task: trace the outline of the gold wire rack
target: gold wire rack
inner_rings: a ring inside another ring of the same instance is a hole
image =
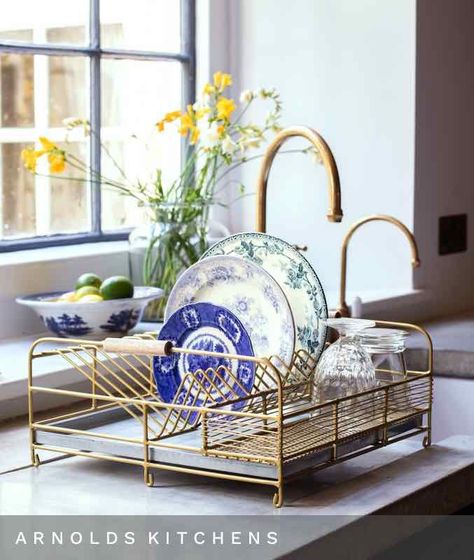
[[[289,365],[277,357],[261,358],[183,349],[156,340],[156,332],[100,342],[57,338],[41,338],[30,349],[28,392],[31,459],[34,466],[40,465],[39,450],[50,451],[69,456],[82,456],[141,466],[147,486],[154,485],[153,470],[165,470],[265,485],[275,488],[273,503],[277,508],[283,504],[283,484],[293,478],[424,432],[423,446],[431,444],[432,384],[432,342],[427,332],[415,324],[376,321],[378,326],[401,328],[421,334],[428,348],[427,368],[423,371],[408,370],[407,375],[396,382],[381,382],[376,388],[332,401],[320,402],[312,383],[317,361],[304,350],[297,351]],[[252,389],[247,391],[227,366],[189,372],[184,377],[172,403],[163,402],[158,395],[153,374],[153,355],[190,354],[230,360],[242,360],[254,364],[255,378]],[[34,383],[36,362],[47,357],[65,362],[77,381],[73,389],[59,389]],[[34,401],[42,394],[61,396],[70,400],[84,400],[84,406],[73,412],[39,421],[35,419]]]

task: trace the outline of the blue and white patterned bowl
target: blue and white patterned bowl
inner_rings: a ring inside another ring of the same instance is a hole
[[[142,315],[145,308],[150,301],[161,298],[164,293],[162,289],[151,287],[135,287],[134,296],[129,298],[84,303],[74,302],[56,301],[64,292],[55,292],[36,294],[16,298],[17,303],[30,307],[37,313],[49,330],[59,337],[99,339],[122,336],[135,327]]]

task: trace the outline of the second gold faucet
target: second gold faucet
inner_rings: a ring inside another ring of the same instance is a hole
[[[396,218],[392,216],[379,214],[375,214],[360,219],[352,224],[345,236],[342,243],[341,254],[341,262],[340,285],[339,302],[337,307],[333,314],[334,316],[345,317],[350,316],[350,311],[346,301],[347,260],[347,252],[349,242],[356,230],[366,223],[373,221],[384,221],[392,224],[398,228],[407,238],[411,247],[412,259],[412,267],[419,267],[420,263],[417,244],[415,238],[406,225]]]

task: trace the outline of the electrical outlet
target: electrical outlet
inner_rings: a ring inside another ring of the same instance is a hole
[[[439,218],[439,255],[446,255],[455,253],[464,252],[467,250],[467,214],[458,214],[460,215],[443,216]]]

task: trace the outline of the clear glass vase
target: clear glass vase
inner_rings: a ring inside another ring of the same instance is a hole
[[[339,338],[324,351],[317,365],[315,376],[315,393],[320,402],[338,399],[376,387],[375,369],[370,356],[360,343],[358,336],[361,330],[375,326],[375,322],[362,319],[340,318],[342,319],[328,319],[323,322],[338,332]]]
[[[151,302],[146,308],[142,320],[154,322],[162,321],[168,296],[177,279],[181,272],[196,262],[207,248],[207,230],[209,209],[208,205],[176,204],[160,204],[149,208],[150,222],[132,231],[129,238],[129,258],[131,279],[135,285],[140,285],[160,287],[164,290],[165,295],[162,299]]]

